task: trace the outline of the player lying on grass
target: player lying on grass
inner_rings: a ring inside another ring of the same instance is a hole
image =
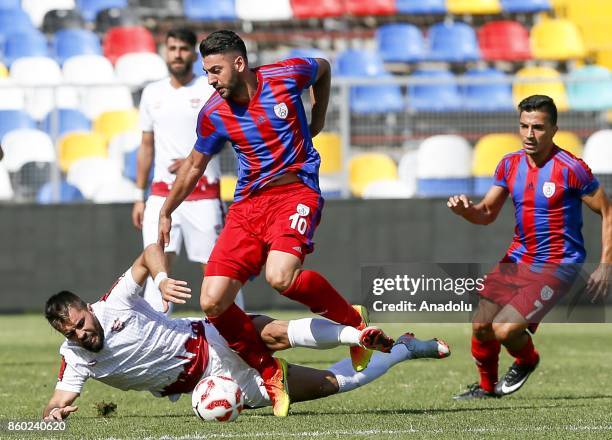
[[[166,301],[183,304],[190,294],[185,282],[167,278],[164,273],[164,258],[162,248],[156,244],[147,247],[134,263],[96,303],[88,304],[75,294],[65,291],[55,294],[47,302],[45,312],[48,322],[67,338],[60,348],[62,360],[55,391],[43,413],[45,419],[62,420],[78,408],[72,405],[81,392],[86,379],[92,378],[122,390],[146,390],[159,397],[168,396],[173,402],[183,393],[190,393],[201,378],[211,375],[231,376],[242,389],[246,405],[252,408],[271,405],[261,376],[238,356],[206,319],[171,319],[153,309],[139,294],[150,272]],[[380,331],[360,330],[322,319],[310,318],[287,321],[281,321],[260,315],[252,315],[251,319],[263,341],[271,352],[293,347],[328,348],[344,345],[353,346],[359,345],[385,352],[375,352],[367,368],[359,373],[355,372],[350,359],[344,359],[324,371],[280,362],[287,371],[289,394],[292,401],[311,400],[358,388],[385,374],[390,367],[402,361],[418,358],[443,358],[450,354],[447,344],[436,339],[422,341],[407,332],[395,342]]]

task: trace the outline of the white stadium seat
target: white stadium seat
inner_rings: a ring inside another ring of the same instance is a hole
[[[34,129],[17,129],[9,132],[3,137],[1,142],[5,155],[3,162],[9,172],[17,172],[26,162],[47,162],[52,163],[56,160],[56,155],[53,143],[49,135],[42,131]]]
[[[108,157],[116,163],[120,170],[123,170],[124,162],[124,154],[132,151],[138,148],[140,144],[142,136],[142,133],[138,131],[130,131],[116,135],[110,140],[108,148]]]
[[[405,199],[413,197],[416,192],[416,185],[412,187],[400,180],[383,180],[369,183],[363,191],[362,198],[367,199]]]
[[[60,68],[56,61],[47,57],[36,56],[19,58],[12,64],[10,71],[10,78],[20,85],[25,87],[25,109],[35,120],[42,120],[51,109],[56,106],[56,98],[53,88],[44,86],[59,86],[62,82],[62,73]]]
[[[122,178],[108,182],[106,182],[95,191],[92,198],[95,203],[132,203],[137,200],[136,193],[136,185],[130,180],[122,177]]]
[[[166,63],[159,55],[152,53],[141,52],[143,53],[132,53],[123,55],[119,57],[115,65],[115,73],[119,82],[133,86],[142,86],[149,82],[161,79],[168,76],[168,71]]]
[[[583,159],[589,166],[594,174],[612,174],[612,129],[605,129],[593,133],[587,140],[583,152]]]
[[[63,9],[67,10],[75,8],[75,0],[21,0],[21,8],[29,15],[31,20],[35,27],[39,27],[42,25],[44,16],[48,11],[56,9]]]
[[[86,199],[92,199],[95,193],[104,185],[122,178],[120,170],[112,160],[100,158],[86,158],[74,162],[70,167],[67,174],[67,181],[78,188]]]
[[[25,110],[25,97],[24,90],[14,83],[16,82],[8,78],[0,78],[0,110]]]
[[[289,0],[236,0],[236,9],[237,15],[240,20],[251,21],[264,21],[287,20],[291,19],[293,15]]]
[[[2,163],[0,163],[0,201],[3,201],[12,199],[14,194],[8,172]]]
[[[405,153],[400,159],[398,166],[398,176],[401,181],[414,191],[416,191],[417,183],[418,155],[418,150],[413,150]]]
[[[106,85],[108,86],[90,87],[85,90],[82,97],[80,110],[91,120],[94,120],[101,114],[108,111],[123,110],[131,110],[134,106],[133,99],[130,90],[127,86],[123,86],[115,85],[116,86]]]
[[[114,83],[116,79],[112,63],[106,57],[99,55],[79,55],[67,59],[64,63],[62,69],[63,71],[64,83],[72,85],[105,84]]]

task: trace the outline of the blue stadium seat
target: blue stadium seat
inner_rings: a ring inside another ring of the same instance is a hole
[[[472,178],[446,178],[442,179],[438,178],[419,178],[417,181],[417,193],[423,197],[448,197],[453,194],[472,194]]]
[[[123,157],[124,158],[123,167],[123,175],[127,178],[136,183],[137,173],[137,159],[138,147],[133,150],[125,153]],[[152,164],[149,175],[147,180],[149,184],[153,180],[154,164]]]
[[[59,200],[55,202],[53,195],[53,183],[49,182],[42,186],[38,192],[37,197],[37,202],[41,204],[64,203],[77,203],[85,200],[78,188],[62,180],[60,183],[59,194]]]
[[[512,96],[512,82],[508,81],[503,73],[495,69],[491,68],[489,69],[474,69],[466,72],[466,79],[472,79],[477,82],[466,84],[463,89],[465,104],[466,109],[474,111],[500,111],[511,110],[514,108]]]
[[[452,73],[445,70],[433,69],[417,70],[411,77],[418,79],[430,79],[433,81],[429,84],[413,84],[408,87],[408,105],[411,109],[423,111],[456,111],[462,109],[463,104],[457,83]]]
[[[128,0],[76,0],[76,4],[78,9],[80,10],[83,17],[87,22],[91,22],[95,21],[96,16],[98,12],[104,9],[113,8],[128,8]]]
[[[515,13],[534,13],[551,10],[552,6],[550,0],[501,0],[501,5],[504,12]]]
[[[489,190],[493,184],[493,177],[483,176],[478,177],[473,177],[473,194],[477,196],[484,196]]]
[[[319,49],[313,48],[293,48],[288,54],[286,58],[318,58],[329,59],[329,55],[325,52]]]
[[[56,32],[53,43],[53,53],[58,63],[63,64],[65,60],[73,56],[91,54],[98,55],[102,55],[102,50],[99,38],[95,33],[85,29],[66,29]]]
[[[0,110],[0,141],[5,134],[12,130],[20,128],[36,128],[35,121],[26,112],[19,110]]]
[[[472,27],[462,22],[456,22],[452,23],[438,23],[432,26],[429,31],[430,48],[430,59],[437,61],[442,61],[460,63],[480,60],[480,53],[476,33]]]
[[[76,109],[66,108],[57,109],[58,115],[57,139],[68,132],[77,131],[91,131],[91,121],[80,111]],[[50,135],[54,135],[53,131],[52,122],[53,114],[49,113],[43,121],[43,130]]]
[[[20,0],[0,0],[0,10],[16,9],[20,9],[21,7]]]
[[[396,5],[398,13],[403,14],[445,14],[447,11],[445,0],[397,0]]]
[[[386,73],[382,59],[377,53],[370,51],[354,49],[348,49],[339,54],[336,61],[337,74],[341,76],[350,77],[371,77]]]
[[[18,58],[33,56],[48,56],[48,43],[46,37],[40,32],[36,30],[32,30],[27,32],[21,31],[7,35],[5,42],[4,59],[7,66],[9,66]]]
[[[11,34],[23,31],[24,32],[32,31],[35,29],[29,16],[27,13],[20,9],[13,9],[1,10],[0,8],[0,39],[4,40]]]
[[[230,20],[236,20],[236,9],[234,0],[183,0],[183,8],[185,17],[192,20],[201,21]]]
[[[385,62],[405,62],[409,63],[422,61],[425,57],[426,51],[426,44],[422,33],[416,26],[409,24],[398,23],[384,25],[378,28],[376,35],[379,52]]]

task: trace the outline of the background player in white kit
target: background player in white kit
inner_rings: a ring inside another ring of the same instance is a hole
[[[188,29],[175,29],[168,32],[166,38],[166,61],[170,76],[150,84],[144,88],[140,103],[140,126],[142,130],[142,138],[137,157],[137,178],[136,185],[139,189],[140,200],[135,202],[132,213],[132,220],[135,227],[142,229],[144,246],[157,242],[159,211],[175,179],[175,174],[195,143],[197,118],[200,109],[214,91],[205,77],[195,77],[192,68],[197,56],[195,49],[196,35]],[[193,191],[186,200],[172,215],[173,225],[170,235],[170,244],[166,247],[167,265],[170,271],[174,257],[179,252],[183,241],[189,260],[203,264],[203,269],[223,225],[223,207],[220,197],[220,162],[215,156]],[[162,310],[161,296],[157,287],[149,280],[143,297],[157,310]],[[144,194],[150,170],[154,163],[154,171],[151,192],[145,207]],[[239,306],[243,307],[241,294],[236,301]]]

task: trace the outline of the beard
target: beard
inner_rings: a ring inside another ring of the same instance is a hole
[[[96,331],[97,332],[88,338],[82,343],[82,347],[89,351],[95,352],[99,352],[103,348],[104,342],[104,330],[100,324],[96,319],[95,325]]]
[[[172,65],[171,63],[167,63],[167,66],[170,73],[174,76],[181,77],[185,76],[192,70],[193,64],[194,63],[185,62],[182,66]]]

